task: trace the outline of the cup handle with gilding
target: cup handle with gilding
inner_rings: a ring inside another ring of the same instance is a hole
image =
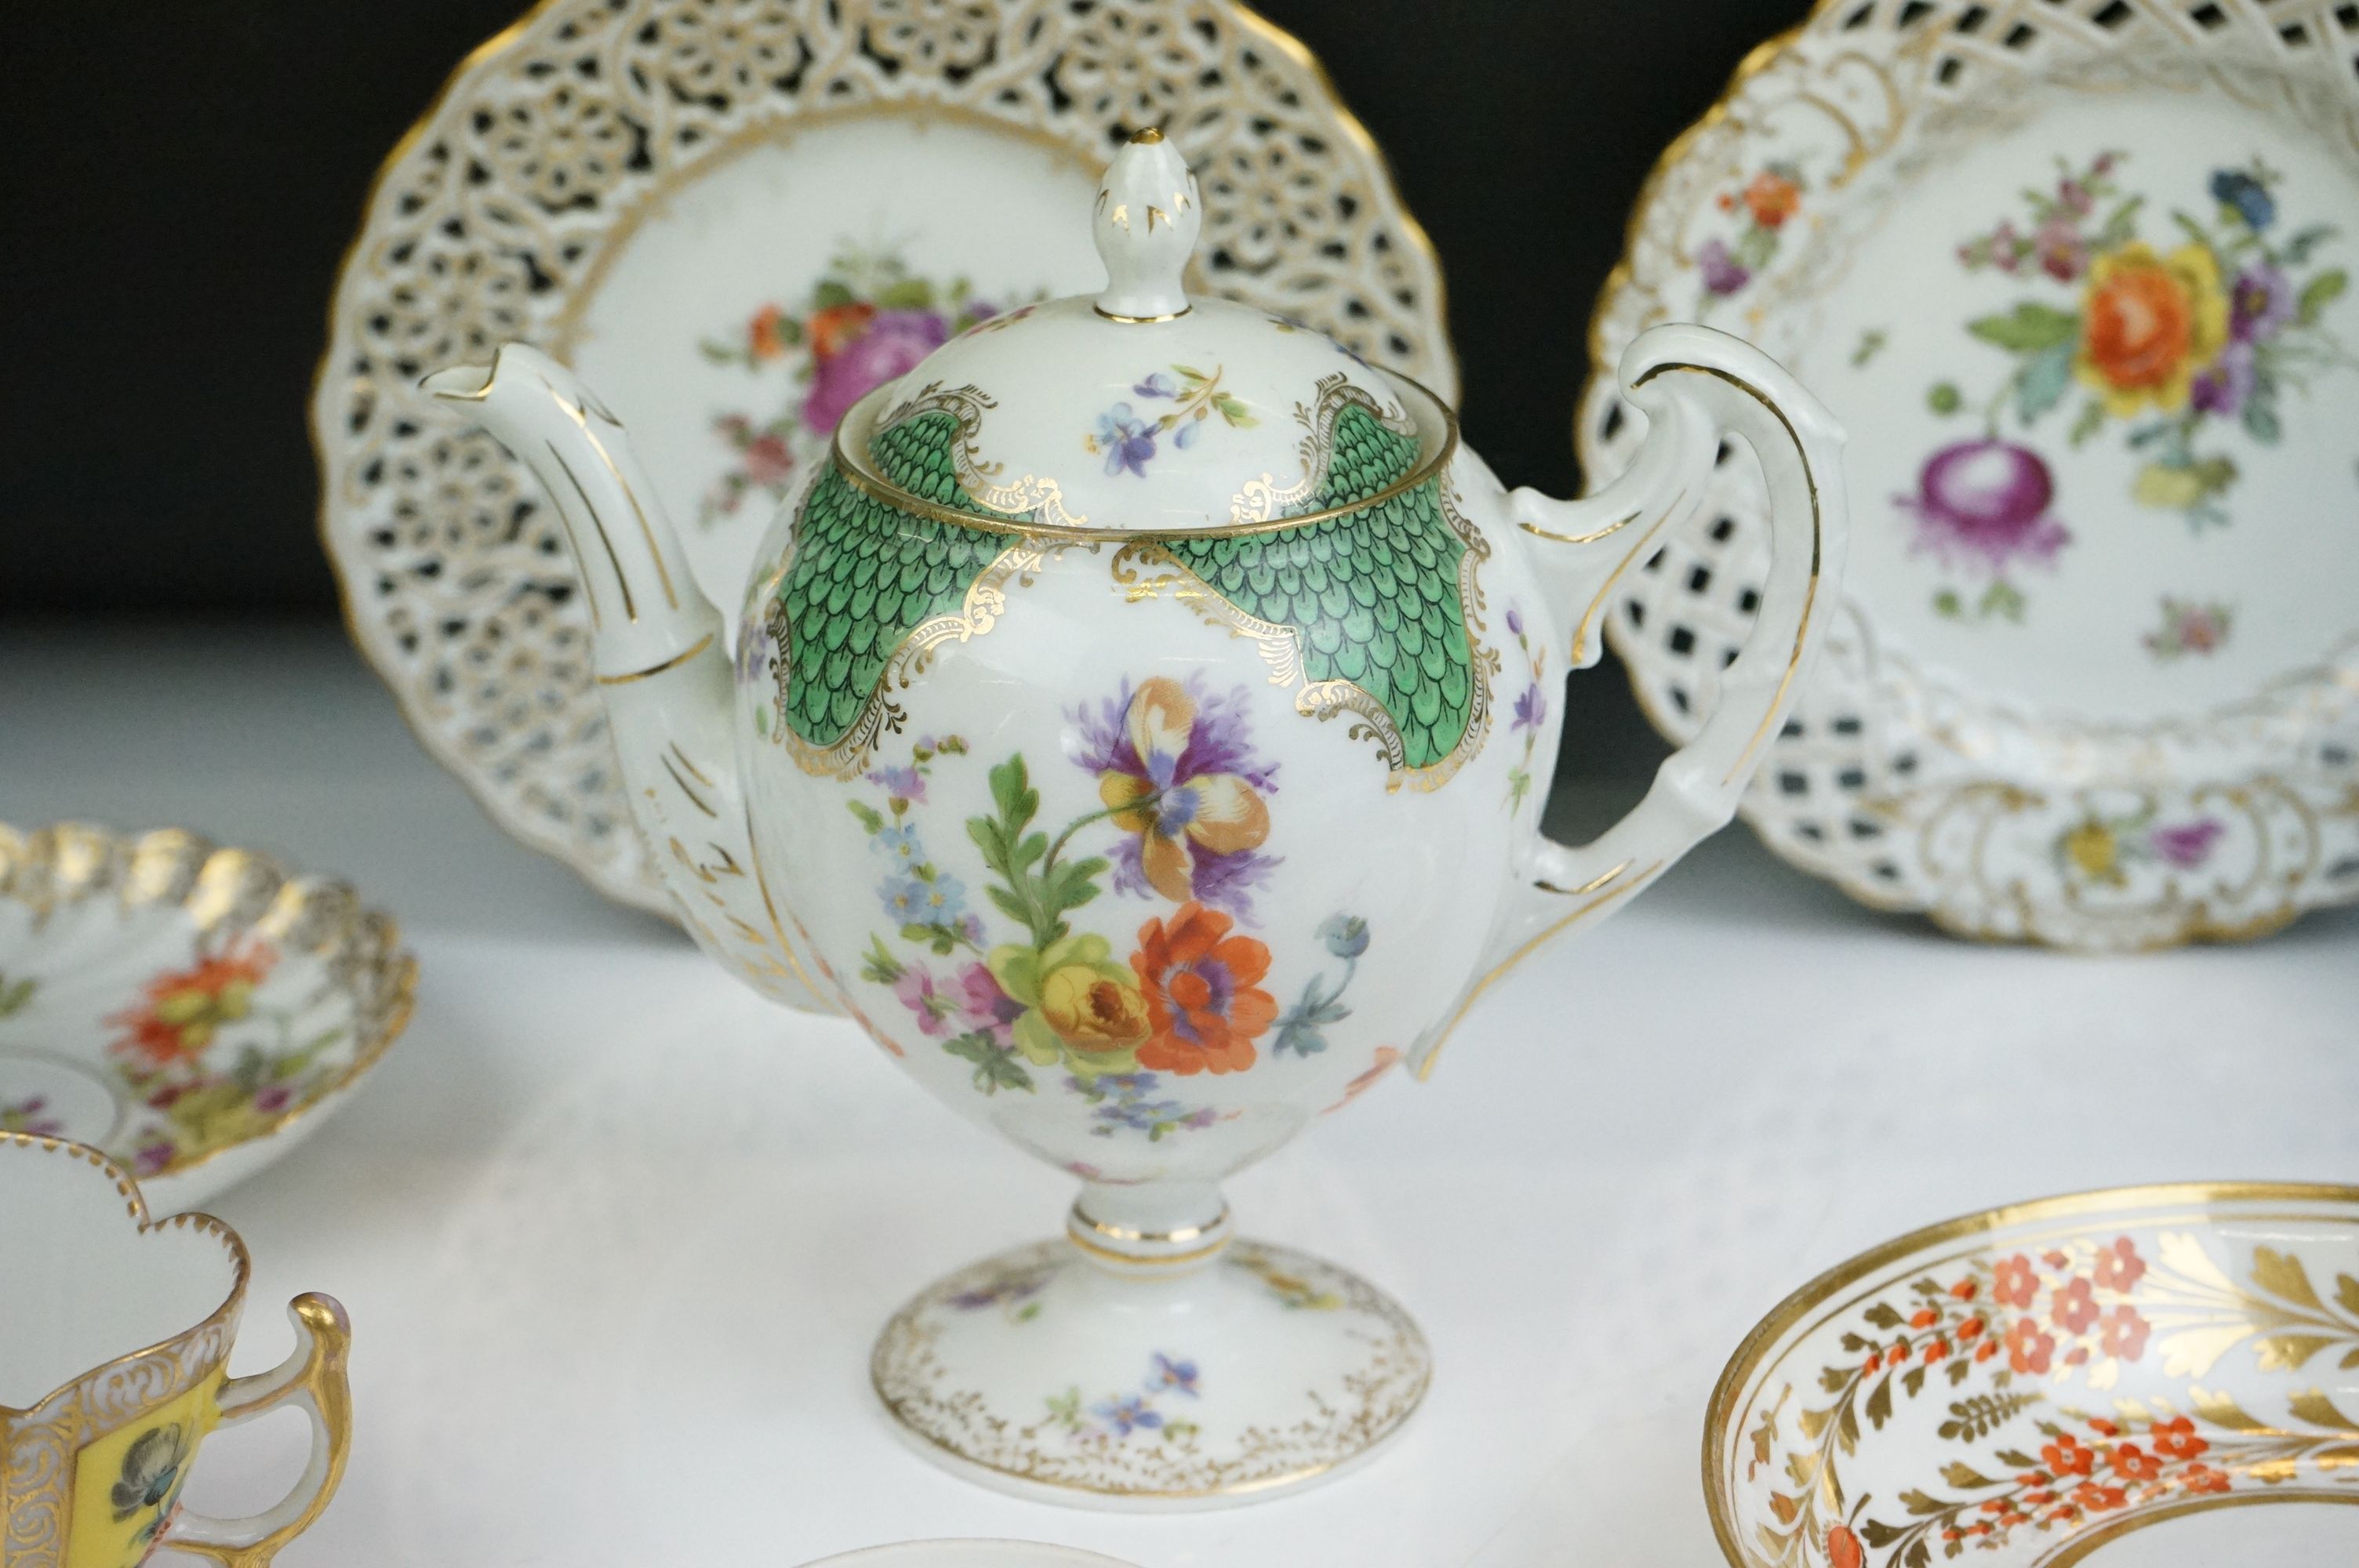
[[[304,1472],[288,1496],[271,1509],[243,1518],[224,1519],[179,1509],[162,1533],[158,1544],[212,1559],[223,1568],[267,1568],[279,1550],[315,1520],[335,1493],[347,1462],[351,1426],[347,1361],[350,1341],[349,1321],[341,1303],[323,1294],[310,1292],[293,1300],[288,1311],[297,1333],[297,1347],[281,1365],[266,1372],[226,1380],[220,1394],[221,1426],[232,1425],[291,1403],[306,1411],[311,1422],[312,1446]]]

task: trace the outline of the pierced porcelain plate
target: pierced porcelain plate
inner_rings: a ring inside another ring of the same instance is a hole
[[[1957,1558],[1998,1568],[2055,1568],[2095,1559],[2112,1568],[2208,1568],[2223,1563],[2359,1561],[2359,1188],[2257,1184],[2136,1187],[2041,1201],[1966,1217],[1898,1238],[1832,1270],[1781,1303],[1737,1350],[1712,1399],[1704,1474],[1716,1534],[1734,1568],[1921,1568]]]
[[[487,436],[414,390],[419,375],[521,340],[548,349],[613,395],[711,598],[734,604],[768,519],[814,466],[838,417],[864,391],[899,375],[949,335],[1015,306],[1099,285],[1086,220],[1104,163],[1133,129],[1163,126],[1200,172],[1209,290],[1307,323],[1451,397],[1455,390],[1439,266],[1374,147],[1301,45],[1229,0],[1135,0],[1081,8],[1030,0],[691,3],[688,0],[549,0],[470,58],[382,171],[337,287],[311,420],[322,469],[321,531],[357,643],[393,688],[426,747],[468,783],[497,821],[621,900],[665,908],[629,820],[587,663],[588,625],[556,517],[525,471]]]
[[[1780,359],[1847,423],[1854,536],[1843,617],[1745,809],[1773,849],[1874,905],[1928,913],[1958,934],[2110,949],[2259,934],[2311,907],[2359,897],[2359,10],[2293,0],[2065,0],[2038,4],[1830,0],[1803,27],[1755,52],[1721,103],[1667,153],[1639,202],[1626,254],[1598,306],[1579,445],[1593,483],[1626,467],[1641,434],[1606,374],[1629,340],[1660,319],[1692,319],[1740,332]],[[1684,738],[1713,706],[1718,671],[1747,625],[1767,558],[1758,473],[1724,460],[1704,508],[1625,585],[1608,623],[1643,702],[1664,732]]]
[[[402,1032],[410,1010],[416,967],[388,916],[363,907],[348,885],[291,874],[268,858],[169,828],[125,838],[70,823],[27,832],[0,824],[0,1130],[63,1138],[96,1148],[135,1175],[157,1215],[179,1213],[259,1170],[313,1132]]]

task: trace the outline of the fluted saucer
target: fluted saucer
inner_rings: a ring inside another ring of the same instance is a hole
[[[277,1158],[315,1130],[399,1035],[410,1011],[416,965],[388,916],[364,907],[349,885],[293,873],[270,858],[169,827],[126,838],[78,823],[26,830],[0,824],[0,1130],[68,1139],[100,1150],[136,1177],[150,1208],[167,1216],[199,1203]]]

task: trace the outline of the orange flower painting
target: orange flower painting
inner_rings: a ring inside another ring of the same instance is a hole
[[[1220,1074],[1248,1069],[1257,1058],[1254,1041],[1269,1028],[1278,1012],[1274,997],[1257,987],[1270,968],[1268,947],[1251,937],[1232,935],[1232,919],[1192,902],[1183,904],[1169,921],[1151,919],[1139,930],[1139,949],[1130,960],[1144,994],[1151,1034],[1136,1052],[1140,1065],[1188,1076],[1206,1071]]]
[[[222,1026],[249,1017],[254,991],[277,962],[277,953],[265,943],[251,942],[201,960],[192,968],[159,974],[145,985],[143,1003],[111,1016],[106,1022],[125,1033],[111,1046],[115,1052],[136,1055],[156,1067],[196,1060],[212,1044]]]
[[[2148,405],[2169,413],[2186,407],[2196,373],[2210,365],[2228,341],[2229,303],[2211,249],[2189,244],[2162,256],[2144,243],[2131,243],[2091,265],[2083,308],[2083,336],[2075,369],[2080,379],[2098,394],[2109,413],[2126,417]]]

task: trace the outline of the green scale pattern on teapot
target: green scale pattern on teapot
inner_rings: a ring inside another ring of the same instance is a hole
[[[1412,771],[1432,767],[1452,753],[1468,730],[1481,678],[1462,600],[1461,563],[1471,546],[1445,519],[1439,478],[1348,514],[1295,529],[1247,535],[1167,535],[1155,546],[1248,616],[1299,633],[1304,676],[1313,683],[1349,682],[1389,715],[1401,741],[1401,765]],[[1419,452],[1417,439],[1390,430],[1362,406],[1349,405],[1337,413],[1327,473],[1304,512],[1349,505],[1383,491],[1414,467]]]
[[[814,746],[832,747],[853,729],[892,656],[911,632],[936,617],[958,613],[972,588],[1012,541],[1005,535],[954,524],[897,507],[853,484],[832,463],[818,480],[796,524],[794,557],[771,611],[771,630],[787,654],[780,688],[783,719],[795,734]],[[959,424],[951,414],[930,411],[879,433],[870,450],[881,471],[902,488],[940,506],[1011,521],[1021,521],[981,507],[960,487],[953,456]]]
[[[1294,530],[1142,535],[1114,557],[1116,580],[1138,585],[1135,599],[1152,596],[1176,568],[1211,589],[1235,612],[1222,619],[1281,667],[1298,661],[1305,713],[1352,709],[1376,723],[1392,767],[1415,774],[1457,760],[1481,738],[1489,665],[1468,622],[1478,601],[1471,568],[1489,553],[1478,535],[1451,512],[1440,478]],[[766,618],[779,650],[777,716],[809,764],[832,772],[855,765],[875,730],[875,709],[889,666],[931,622],[973,622],[979,595],[1015,576],[1006,557],[1030,557],[1055,543],[991,528],[971,528],[895,506],[831,466],[816,481],[795,525],[793,554]],[[1393,487],[1418,464],[1420,445],[1358,401],[1339,400],[1324,410],[1317,480],[1288,510],[1304,514],[1355,504]],[[872,463],[888,481],[939,506],[1019,526],[1027,517],[984,507],[961,485],[957,455],[962,431],[953,414],[929,409],[881,430],[869,446]]]

